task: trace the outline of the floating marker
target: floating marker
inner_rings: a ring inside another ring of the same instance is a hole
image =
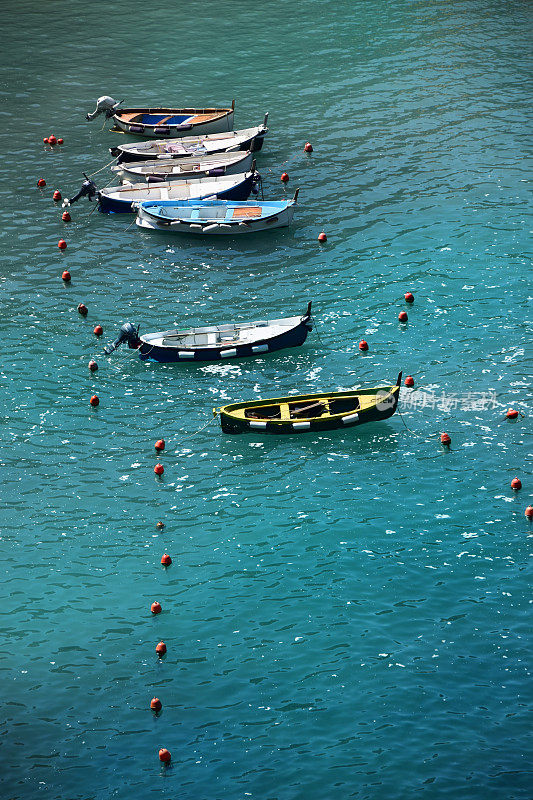
[[[158,521],[156,524],[156,528],[161,530],[162,529],[166,526],[164,524],[162,521]]]
[[[77,307],[77,309],[80,314],[81,315],[85,317],[88,313],[88,309],[84,303],[79,303]]]
[[[318,241],[322,243],[325,243],[327,240],[327,236],[325,232],[321,232],[318,237]]]
[[[162,708],[162,704],[158,697],[153,697],[150,703],[150,707],[153,711],[160,712]]]
[[[311,143],[310,142],[306,142],[304,146],[304,151],[308,153],[314,152],[313,151],[313,147]]]
[[[56,144],[57,144],[57,140],[56,136],[52,134],[48,138],[49,144],[53,146]]]
[[[90,360],[88,366],[89,370],[93,372],[98,370],[98,365],[96,361],[92,360]]]
[[[97,395],[93,395],[90,399],[90,402],[91,406],[96,407],[99,405],[99,399]]]
[[[155,615],[161,613],[162,609],[162,607],[160,603],[156,601],[151,604],[151,613]]]
[[[166,553],[164,553],[161,559],[161,564],[164,566],[168,566],[172,563],[172,559],[170,555]]]
[[[70,282],[71,280],[71,275],[69,271],[68,270],[64,270],[62,274],[62,280],[65,282]]]
[[[65,222],[70,222],[71,220],[71,216],[69,212],[65,210],[62,214],[62,220]]]
[[[164,439],[161,439],[155,442],[155,448],[157,452],[164,450],[165,446],[165,442]]]
[[[162,641],[156,645],[156,653],[160,656],[164,655],[167,651],[167,649],[166,644]]]
[[[361,340],[359,344],[359,349],[362,351],[367,351],[369,347],[369,346],[366,340]]]
[[[65,240],[64,239],[60,239],[57,246],[58,246],[59,249],[64,250],[67,248],[67,244]]]
[[[403,311],[400,311],[398,315],[398,320],[403,323],[407,322],[408,321],[408,317],[407,312]]]
[[[528,506],[525,511],[525,516],[530,519],[533,518],[533,506]]]
[[[162,464],[158,463],[159,464],[156,464],[154,468],[154,472],[156,475],[161,476],[164,472],[164,468]]]
[[[511,482],[511,488],[514,490],[519,490],[522,488],[522,484],[519,478],[515,477]]]
[[[53,200],[56,202],[61,201],[62,197],[61,193],[59,190],[55,190],[53,194]]]
[[[62,145],[64,143],[64,139],[62,138],[58,138],[57,141],[58,144]]]
[[[414,379],[412,376],[408,376],[405,378],[405,382],[404,382],[406,387],[413,387],[414,385]]]
[[[451,437],[445,432],[441,434],[440,440],[443,445],[449,446],[451,442]]]
[[[95,326],[94,330],[94,334],[98,337],[102,335],[103,334],[103,330],[102,326],[98,324],[98,325]]]
[[[41,188],[46,186],[46,182],[43,178],[39,178],[37,182],[38,187],[40,187]]]
[[[167,749],[163,748],[159,750],[159,758],[161,762],[168,764],[171,760],[171,754]]]
[[[404,296],[406,302],[412,304],[414,301],[414,297],[412,293],[411,292],[407,292]]]
[[[509,409],[506,413],[506,417],[509,419],[516,419],[518,416],[518,411],[514,409]]]
[[[44,137],[43,139],[43,143],[46,144],[50,143],[49,142],[49,138],[48,137]]]
[[[284,172],[283,172],[281,176],[280,180],[285,183],[289,181],[289,177],[288,173]]]

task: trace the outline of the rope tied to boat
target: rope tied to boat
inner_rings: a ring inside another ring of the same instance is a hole
[[[188,436],[180,440],[179,447],[182,443],[191,439],[207,427],[217,418],[218,412],[215,408],[213,411],[213,417],[209,418],[207,422],[191,434]]]
[[[89,174],[88,177],[90,178],[107,168],[116,161],[116,157],[114,157],[110,162],[105,165],[100,169],[94,172]]]

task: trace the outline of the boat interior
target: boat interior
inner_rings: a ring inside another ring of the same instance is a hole
[[[241,324],[232,324],[182,331],[173,331],[144,335],[141,339],[147,344],[188,349],[235,345],[251,343],[280,335],[297,325],[300,321],[301,317],[294,317],[269,322],[263,321]]]
[[[198,123],[207,121],[223,112],[208,112],[204,113],[184,112],[183,113],[161,110],[161,112],[148,113],[140,111],[126,112],[118,112],[116,116],[126,123],[133,123],[157,126],[160,125],[178,125],[186,123]]]
[[[360,409],[360,402],[357,396],[340,398],[308,400],[288,402],[266,406],[254,407],[245,409],[244,415],[246,419],[269,420],[300,420],[316,418],[338,414],[346,414],[355,412]]]

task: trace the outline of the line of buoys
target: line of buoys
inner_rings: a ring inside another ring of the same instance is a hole
[[[161,476],[164,472],[164,468],[162,464],[158,463],[157,463],[154,468],[154,473],[159,476]]]
[[[162,612],[162,608],[161,604],[157,601],[156,601],[151,604],[151,613],[155,615],[159,614]]]
[[[69,271],[68,270],[64,270],[62,274],[62,280],[67,283],[71,281],[71,275]]]
[[[318,240],[320,243],[324,243],[327,242],[327,236],[325,232],[321,232],[318,236]]]
[[[172,563],[172,559],[170,555],[166,553],[165,552],[161,558],[161,564],[166,567],[166,566],[170,566]]]
[[[97,395],[93,395],[90,399],[90,405],[94,407],[97,407],[99,404],[99,398]]]
[[[516,477],[512,479],[511,484],[511,488],[516,491],[516,490],[520,490],[522,488],[522,484],[520,479]]]
[[[361,340],[359,344],[359,349],[362,351],[367,351],[369,348],[368,342],[365,340]]]
[[[98,365],[96,361],[94,360],[90,360],[88,364],[88,367],[91,372],[94,372],[98,370]]]

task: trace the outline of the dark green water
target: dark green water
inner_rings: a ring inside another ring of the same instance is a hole
[[[67,3],[4,3],[0,122],[4,171],[0,185],[2,325],[1,687],[0,797],[68,800],[170,798],[217,800],[328,800],[332,798],[527,798],[531,796],[529,560],[532,530],[523,512],[531,501],[531,343],[526,322],[531,258],[531,4],[517,1],[398,2],[310,2]],[[82,176],[107,164],[107,148],[123,138],[83,119],[102,93],[133,104],[225,105],[237,98],[236,128],[258,124],[269,110],[271,131],[257,160],[268,199],[302,191],[293,228],[236,241],[155,236],[78,203],[67,226],[50,196],[55,188],[72,197]],[[106,358],[92,331],[98,322],[108,343],[128,318],[144,330],[299,313],[312,298],[319,328],[302,348],[255,360],[197,368],[143,364],[127,349]],[[399,413],[382,425],[297,438],[226,437],[215,422],[188,439],[208,421],[212,406],[230,400],[392,382],[400,369],[414,376],[417,394],[403,388]],[[154,440],[166,438],[163,480],[154,478]],[[62,148],[45,149],[41,139],[53,132],[66,140]],[[159,764],[160,746],[173,752],[170,770]],[[155,694],[164,704],[156,719],[148,705]],[[453,437],[449,452],[438,443],[441,430]],[[162,639],[169,653],[159,662],[154,647]],[[523,413],[514,423],[504,419],[509,406]],[[159,564],[165,550],[174,558],[167,572]],[[154,599],[163,603],[160,617],[149,614]],[[90,308],[85,321],[75,310],[80,301]],[[514,494],[509,483],[517,475],[524,487]],[[101,405],[94,411],[87,401],[96,391]],[[69,287],[60,280],[65,267],[73,274]],[[100,364],[94,375],[86,367],[91,356]],[[402,300],[406,290],[416,295],[413,307]],[[291,175],[287,188],[278,181],[283,169]],[[409,313],[408,325],[397,324],[402,309]]]

